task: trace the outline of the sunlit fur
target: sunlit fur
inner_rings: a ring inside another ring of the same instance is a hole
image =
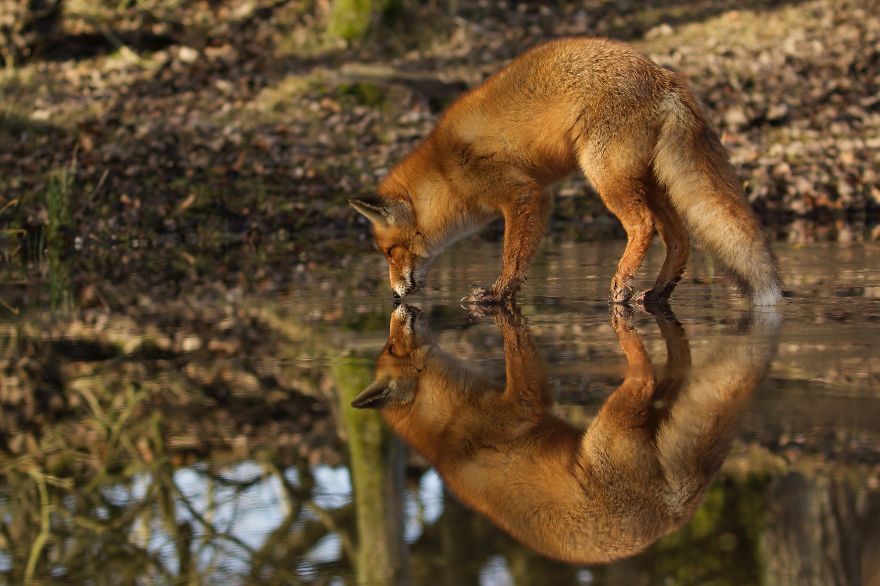
[[[778,318],[757,320],[749,333],[718,339],[703,367],[691,369],[690,347],[681,327],[673,320],[657,318],[669,358],[661,376],[656,374],[640,337],[628,319],[617,316],[611,321],[627,360],[626,379],[610,395],[587,430],[578,429],[551,414],[552,391],[540,357],[519,315],[501,312],[496,319],[504,340],[506,384],[498,384],[487,377],[482,367],[447,354],[433,342],[424,315],[404,305],[392,315],[389,341],[377,362],[376,381],[355,400],[356,406],[378,408],[394,431],[420,452],[442,477],[447,487],[464,503],[482,513],[523,544],[548,557],[579,563],[600,563],[633,555],[690,519],[728,451],[737,422],[774,354]]]
[[[543,188],[580,168],[611,212],[621,220],[629,239],[611,285],[611,300],[626,301],[633,295],[632,280],[645,255],[655,228],[667,247],[667,258],[648,296],[667,297],[681,278],[688,258],[689,233],[716,256],[755,304],[774,304],[779,300],[781,287],[775,260],[756,217],[746,203],[725,151],[684,79],[620,43],[604,39],[580,37],[549,41],[526,52],[475,89],[462,96],[445,113],[429,136],[392,170],[378,188],[378,200],[402,215],[395,223],[373,222],[380,247],[398,246],[412,253],[391,270],[391,286],[399,293],[416,290],[406,277],[451,243],[501,215],[506,223],[502,270],[490,293],[497,296],[513,295],[520,286],[543,233],[551,205]]]

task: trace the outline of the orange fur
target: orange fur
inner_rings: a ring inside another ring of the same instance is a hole
[[[682,276],[687,260],[690,234],[710,250],[730,271],[755,304],[776,304],[782,292],[775,260],[756,218],[747,205],[725,151],[684,80],[621,43],[605,39],[580,37],[551,41],[527,51],[476,88],[462,96],[443,115],[430,135],[386,176],[372,205],[387,212],[381,217],[370,215],[380,247],[407,249],[407,258],[389,260],[391,286],[399,296],[421,287],[429,263],[447,245],[500,215],[506,221],[502,272],[491,289],[480,292],[474,300],[493,300],[514,295],[526,277],[527,268],[542,238],[551,204],[544,188],[579,168],[591,182],[610,211],[621,221],[629,239],[611,285],[610,300],[624,303],[633,296],[632,279],[641,265],[655,229],[661,233],[668,255],[654,287],[642,294],[645,299],[666,299]]]
[[[617,315],[611,320],[629,365],[623,383],[610,396],[587,431],[578,429],[551,414],[552,392],[537,350],[518,313],[497,312],[496,321],[503,334],[507,384],[497,385],[471,365],[447,354],[433,343],[425,317],[416,309],[403,305],[393,313],[388,343],[377,361],[376,381],[355,399],[354,406],[379,408],[390,427],[428,460],[454,494],[525,545],[549,557],[577,563],[606,562],[637,553],[690,518],[727,453],[736,424],[774,353],[776,322],[758,334],[725,341],[701,369],[691,369],[689,344],[680,325],[673,319],[656,319],[666,343],[668,361],[662,376],[656,376],[641,339],[627,318]]]

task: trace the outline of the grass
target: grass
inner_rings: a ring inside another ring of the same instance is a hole
[[[19,202],[18,198],[12,198],[0,207],[0,221],[5,222],[12,213],[11,211]],[[0,234],[13,236],[22,235],[26,232],[19,228],[13,227],[0,229]],[[4,216],[8,216],[5,219]]]
[[[19,244],[27,247],[28,251],[26,256],[45,267],[51,308],[56,309],[68,309],[73,307],[73,296],[69,264],[65,258],[64,251],[68,244],[63,236],[63,228],[72,222],[71,202],[73,190],[73,183],[76,171],[76,161],[75,156],[68,166],[54,169],[49,174],[44,190],[38,194],[38,202],[46,209],[47,225],[33,238],[27,238],[28,232],[21,227],[19,213],[21,198],[12,198],[0,207],[0,219],[6,227],[0,230],[0,236],[19,240]],[[3,302],[5,308],[17,314],[18,310]]]
[[[48,216],[48,239],[50,243],[53,239],[58,237],[60,227],[70,222],[71,218],[70,202],[76,163],[75,157],[69,167],[62,167],[54,170],[50,173],[44,195],[44,202]]]
[[[62,235],[61,228],[72,223],[71,198],[76,166],[75,156],[69,166],[55,169],[50,174],[43,195],[43,204],[46,208],[48,220],[44,238],[40,249],[44,251],[47,270],[47,280],[50,296],[50,306],[54,309],[68,310],[74,306],[69,264],[66,262],[64,251],[66,244]]]

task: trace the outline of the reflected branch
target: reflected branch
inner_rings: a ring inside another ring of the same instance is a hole
[[[44,546],[51,535],[50,530],[50,507],[48,493],[46,485],[45,477],[35,470],[31,470],[30,473],[36,481],[39,494],[39,499],[40,531],[33,543],[31,547],[25,571],[24,582],[28,585],[32,584],[36,565]]]

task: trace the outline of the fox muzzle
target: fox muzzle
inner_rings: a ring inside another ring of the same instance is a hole
[[[392,291],[395,299],[399,299],[404,297],[419,290],[423,287],[424,282],[417,282],[414,278],[413,272],[406,274],[403,279],[395,283],[392,283]]]

